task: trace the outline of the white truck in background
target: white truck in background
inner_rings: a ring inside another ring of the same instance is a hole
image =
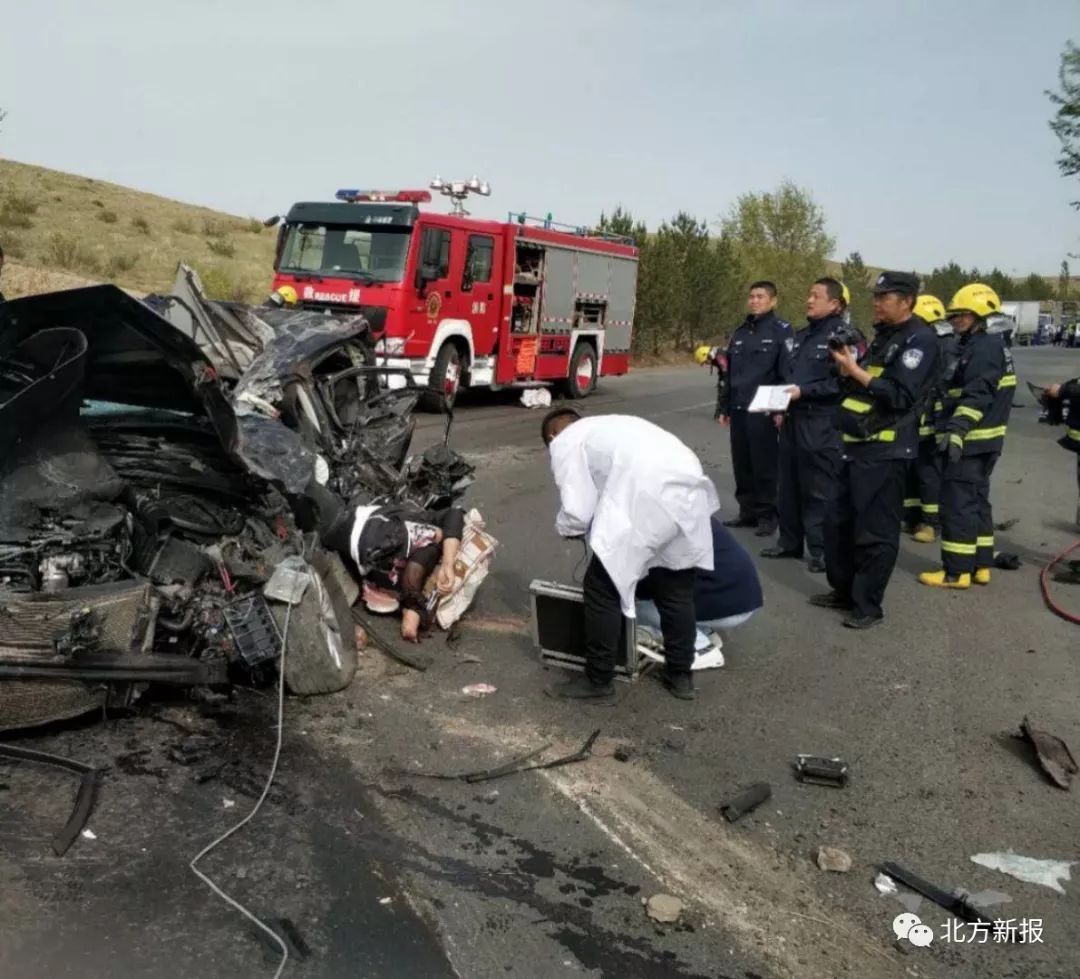
[[[1039,329],[1040,302],[1036,301],[1002,301],[1002,313],[1014,321],[1015,325],[1012,336],[1012,342],[1016,345],[1031,345]]]

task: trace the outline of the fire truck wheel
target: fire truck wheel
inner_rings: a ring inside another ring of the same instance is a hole
[[[586,397],[592,392],[596,385],[597,377],[597,359],[595,350],[590,343],[580,342],[576,348],[570,363],[569,375],[566,382],[566,392],[569,398],[580,399]]]
[[[451,342],[445,342],[439,351],[429,379],[429,387],[432,391],[441,393],[447,405],[452,408],[460,391],[465,365],[464,358],[455,344]],[[425,405],[431,410],[442,410],[443,400],[436,396],[425,398]]]

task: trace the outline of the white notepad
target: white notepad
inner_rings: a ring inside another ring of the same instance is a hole
[[[790,385],[776,386],[760,385],[757,390],[747,410],[752,413],[776,413],[786,411],[791,400],[789,391]]]

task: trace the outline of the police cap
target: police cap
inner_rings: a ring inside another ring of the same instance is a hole
[[[897,271],[885,271],[878,276],[873,289],[874,295],[880,295],[888,293],[896,293],[902,295],[918,296],[919,291],[919,278],[913,274]]]

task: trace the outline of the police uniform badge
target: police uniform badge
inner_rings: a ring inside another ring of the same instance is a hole
[[[910,348],[903,353],[902,358],[903,365],[907,368],[913,370],[919,366],[923,358],[923,350],[916,348]]]

